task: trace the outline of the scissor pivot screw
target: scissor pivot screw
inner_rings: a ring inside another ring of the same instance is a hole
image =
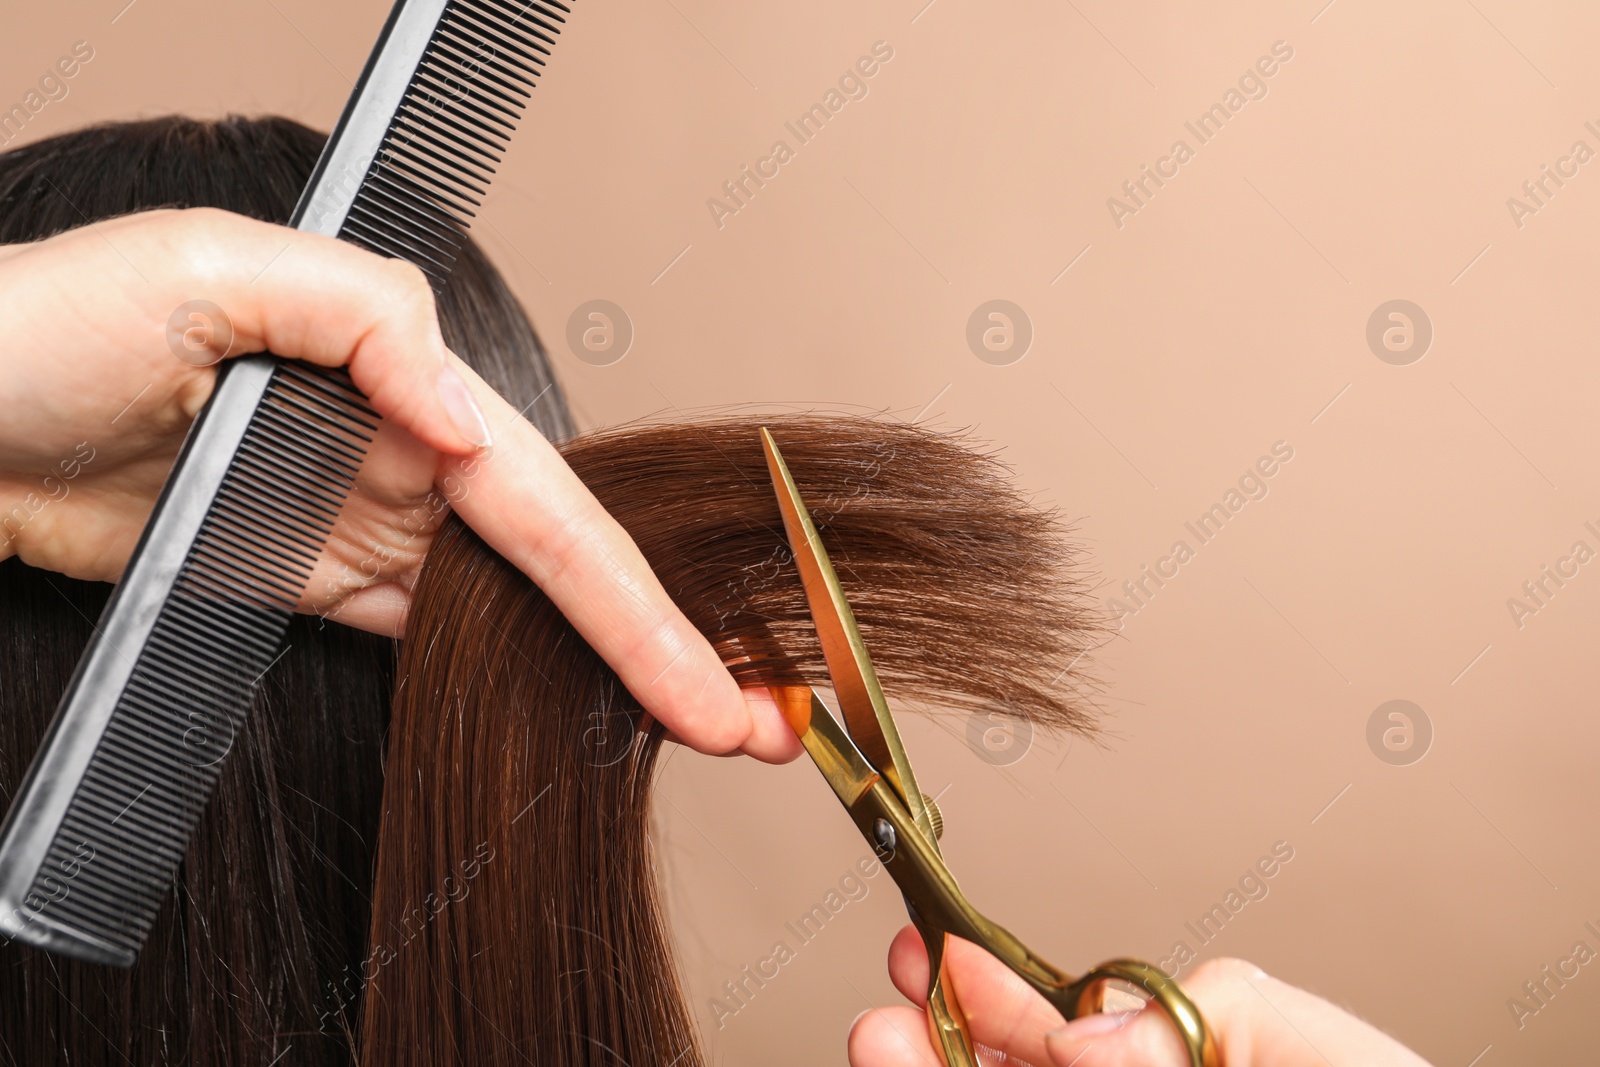
[[[886,819],[880,817],[875,821],[873,829],[874,838],[879,847],[884,851],[891,852],[895,849],[897,842],[895,827]]]

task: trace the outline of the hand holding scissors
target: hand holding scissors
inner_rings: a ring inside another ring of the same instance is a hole
[[[1253,965],[1238,959],[1212,959],[1184,974],[1184,988],[1205,1015],[1225,1067],[1428,1067],[1424,1060],[1384,1033],[1317,996],[1267,975]],[[1067,1025],[1045,1001],[1026,987],[998,960],[971,944],[953,939],[945,958],[948,975],[961,990],[974,1040],[995,1054],[984,1054],[984,1064],[1031,1064],[1041,1067],[1178,1067],[1188,1061],[1182,1042],[1159,1009],[1085,1016]],[[926,1067],[938,1061],[924,1036],[923,1011],[908,1004],[867,1011],[856,1021],[849,1038],[850,1067]],[[928,978],[927,958],[916,930],[908,925],[895,937],[889,952],[889,974],[899,990],[920,1003]]]

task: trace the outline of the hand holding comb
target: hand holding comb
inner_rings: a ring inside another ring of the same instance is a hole
[[[80,662],[0,834],[0,935],[87,961],[133,964],[262,676],[277,655],[285,630],[364,457],[377,419],[346,375],[256,354],[223,363],[211,400],[196,419],[137,548]],[[559,0],[398,0],[290,221],[296,229],[334,236],[418,266],[438,291],[449,277],[459,243],[571,10]]]

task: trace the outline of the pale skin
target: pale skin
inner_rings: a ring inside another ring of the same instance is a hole
[[[1268,976],[1257,967],[1236,958],[1205,961],[1180,977],[1181,985],[1205,1017],[1217,1043],[1221,1067],[1429,1067],[1423,1059],[1387,1035],[1311,993]],[[969,943],[953,938],[947,957],[951,982],[959,996],[974,1040],[1003,1056],[981,1052],[984,1067],[1020,1063],[1043,1067],[1188,1067],[1187,1054],[1159,1007],[1131,1013],[1089,1015],[1069,1023],[992,955]],[[864,1012],[851,1029],[848,1050],[850,1067],[942,1067],[929,1039],[926,1017],[921,1008],[901,1005]],[[919,934],[909,924],[892,940],[888,971],[898,990],[919,1006],[925,1001],[929,962]]]
[[[14,516],[0,532],[0,555],[80,579],[115,581],[121,576],[190,423],[211,393],[217,369],[178,358],[169,344],[168,319],[178,306],[200,298],[223,308],[233,327],[227,357],[262,351],[325,366],[346,366],[383,421],[299,608],[372,632],[403,636],[411,589],[445,511],[434,506],[436,486],[485,541],[539,585],[618,674],[646,711],[684,743],[709,754],[741,751],[770,762],[787,762],[801,748],[766,691],[741,692],[708,642],[671,602],[627,533],[606,513],[540,433],[444,345],[431,291],[419,270],[341,242],[211,209],[147,211],[73,230],[40,242],[0,247],[0,517]]]

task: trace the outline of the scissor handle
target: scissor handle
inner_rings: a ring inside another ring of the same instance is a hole
[[[981,1067],[968,1027],[945,962],[949,936],[914,915],[914,922],[923,939],[927,952],[930,971],[926,1008],[930,1041],[946,1067]]]
[[[1214,1040],[1198,1009],[1174,980],[1152,964],[1130,959],[1112,960],[1075,979],[1037,955],[1009,931],[982,915],[968,902],[944,862],[887,783],[877,777],[846,804],[850,814],[867,840],[876,844],[878,857],[903,893],[929,953],[934,975],[941,974],[943,935],[953,934],[983,947],[1024,980],[1069,1020],[1101,1010],[1106,982],[1121,979],[1143,990],[1168,1015],[1186,1048],[1190,1067],[1220,1067]],[[965,1028],[948,982],[930,983],[930,1021],[934,1023],[934,1038],[949,1067],[964,1067],[976,1061],[964,1059],[960,1045]],[[948,997],[949,1004],[934,1003],[940,991]]]
[[[1103,962],[1066,988],[1066,997],[1052,1000],[1069,1020],[1103,1010],[1105,990],[1111,980],[1120,980],[1141,988],[1168,1017],[1185,1046],[1191,1067],[1219,1067],[1219,1059],[1214,1040],[1198,1009],[1175,980],[1153,965],[1140,960],[1121,958]]]

